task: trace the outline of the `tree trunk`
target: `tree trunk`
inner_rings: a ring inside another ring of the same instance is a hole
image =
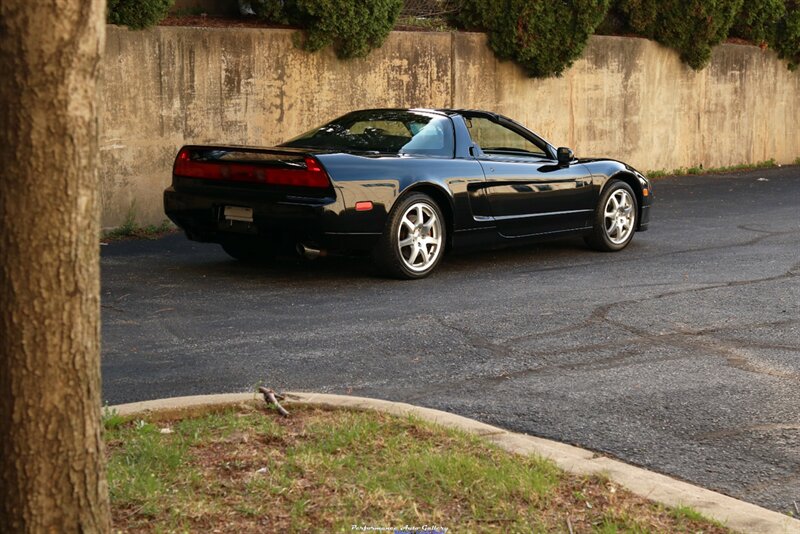
[[[105,0],[1,0],[0,13],[0,532],[102,532],[110,530],[107,483],[100,421],[99,320],[98,101],[98,77],[105,36]]]

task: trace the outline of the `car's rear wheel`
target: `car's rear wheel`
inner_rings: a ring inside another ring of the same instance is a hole
[[[385,273],[391,276],[404,279],[418,279],[428,276],[436,267],[443,256],[446,240],[446,226],[442,212],[436,203],[427,195],[420,193],[413,193],[399,200],[390,214],[385,231],[375,250],[374,256],[377,263]]]
[[[270,260],[273,256],[273,252],[267,244],[253,241],[230,239],[219,243],[226,253],[233,258],[240,261],[250,263],[262,263]]]
[[[637,224],[638,212],[636,197],[631,187],[626,183],[615,179],[605,188],[599,200],[595,215],[592,233],[586,237],[587,244],[596,250],[605,251],[617,251],[626,247],[632,239]]]

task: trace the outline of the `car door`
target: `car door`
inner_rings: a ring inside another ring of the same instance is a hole
[[[485,188],[493,216],[500,234],[506,237],[521,237],[555,233],[588,227],[593,209],[595,193],[590,173],[582,164],[560,165],[553,158],[552,149],[543,141],[517,127],[512,123],[507,124],[489,117],[472,117],[465,120],[473,141],[477,146],[474,152],[483,169],[486,179]]]

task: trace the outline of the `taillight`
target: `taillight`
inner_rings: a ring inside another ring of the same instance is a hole
[[[184,148],[180,150],[177,156],[173,166],[173,174],[185,176],[189,172],[190,158],[190,154],[189,150]]]
[[[329,187],[330,182],[326,172],[322,168],[317,160],[310,156],[306,156],[305,159],[306,168],[304,177],[307,182],[309,187],[314,187],[325,188]]]
[[[174,175],[184,177],[218,180],[261,183],[275,185],[321,188],[327,188],[331,185],[328,176],[316,159],[310,156],[304,156],[304,166],[297,164],[290,166],[259,165],[246,163],[228,162],[221,160],[211,162],[192,160],[190,149],[182,149],[176,158],[173,170]]]

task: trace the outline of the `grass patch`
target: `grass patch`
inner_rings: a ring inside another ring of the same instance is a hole
[[[116,413],[104,417],[109,459],[109,481],[115,530],[134,531],[308,532],[351,532],[351,526],[393,527],[435,525],[453,532],[567,532],[570,526],[577,532],[728,532],[724,528],[684,508],[669,510],[630,494],[603,477],[577,477],[563,473],[550,462],[538,458],[512,455],[472,436],[416,420],[375,413],[293,406],[291,418],[282,419],[256,401],[209,412],[177,412],[121,421]]]
[[[101,237],[101,241],[109,241],[129,239],[156,239],[168,233],[174,232],[177,228],[166,218],[158,225],[151,224],[142,226],[136,222],[136,202],[134,201],[129,208],[124,221],[121,225],[111,230],[104,232]]]
[[[718,528],[725,528],[720,522],[707,518],[692,508],[687,506],[679,506],[668,510],[670,514],[679,524],[685,526],[689,524],[704,522],[713,525]]]
[[[702,175],[711,174],[716,174],[745,171],[766,168],[771,168],[779,166],[774,159],[764,161],[753,164],[743,164],[725,167],[705,168],[701,165],[687,168],[679,168],[671,171],[663,170],[656,170],[647,172],[646,175],[649,179],[656,179],[671,176]],[[800,157],[797,161],[800,162]]]
[[[103,425],[105,429],[109,430],[114,429],[120,426],[126,422],[126,418],[120,415],[116,409],[111,408],[106,404],[103,408],[101,416],[101,420]]]
[[[113,229],[103,233],[102,240],[107,241],[130,239],[156,239],[177,229],[170,221],[165,219],[161,224],[157,225],[150,224],[142,226],[135,222],[133,218],[128,217],[122,225]]]
[[[672,509],[670,513],[675,518],[681,520],[685,519],[692,521],[700,521],[705,519],[700,513],[689,507],[679,506]]]

